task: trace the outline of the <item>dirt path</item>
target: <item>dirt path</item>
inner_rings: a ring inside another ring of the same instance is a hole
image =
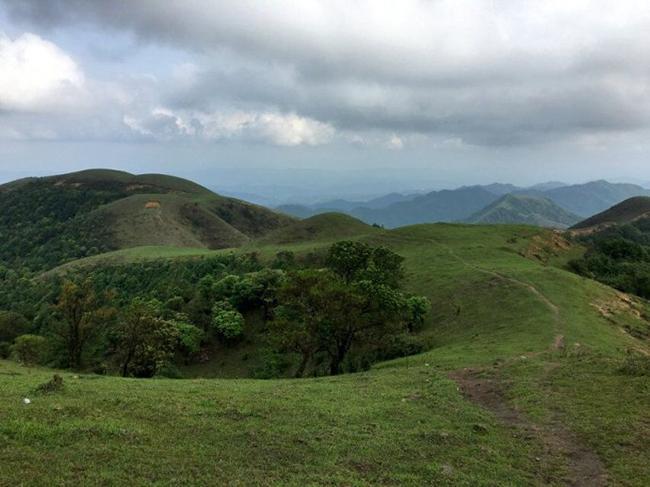
[[[563,424],[561,417],[558,413],[548,422],[542,425],[532,422],[510,404],[505,395],[506,385],[500,377],[498,369],[511,361],[507,361],[499,366],[489,369],[477,369],[467,368],[451,372],[448,376],[457,383],[462,394],[469,400],[493,413],[499,421],[517,430],[519,434],[527,438],[535,438],[544,448],[543,457],[539,458],[541,482],[548,483],[558,481],[557,472],[548,472],[547,466],[553,456],[559,453],[565,458],[569,473],[560,480],[569,485],[579,487],[599,487],[607,485],[607,476],[605,467],[596,453],[581,443],[580,439]],[[555,335],[547,350],[525,354],[526,357],[538,356],[548,351],[556,351],[565,348],[565,340],[562,334],[562,318],[559,307],[548,298],[532,284],[468,262],[458,255],[449,247],[443,243],[431,240],[435,244],[446,249],[451,256],[464,265],[477,271],[514,284],[526,289],[545,305],[553,317]],[[542,381],[558,364],[549,363],[545,370]]]
[[[486,370],[467,368],[450,373],[449,377],[455,381],[466,398],[476,404],[492,412],[499,421],[516,430],[518,436],[535,439],[543,446],[543,453],[539,460],[540,468],[538,474],[540,482],[551,483],[560,481],[568,485],[579,487],[599,487],[607,485],[607,477],[605,468],[598,456],[590,449],[581,444],[580,440],[563,425],[559,417],[553,418],[550,423],[539,425],[529,420],[519,411],[510,405],[504,395],[504,384],[497,376],[486,376]],[[551,458],[559,453],[565,458],[568,471],[566,475],[560,476],[560,472],[548,471]]]

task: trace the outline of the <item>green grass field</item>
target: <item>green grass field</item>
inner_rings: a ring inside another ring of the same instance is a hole
[[[648,352],[648,341],[634,338],[625,329],[648,331],[648,304],[639,300],[628,300],[611,289],[563,270],[561,263],[581,249],[556,246],[553,232],[525,226],[482,226],[438,224],[355,235],[370,242],[387,246],[405,257],[407,289],[430,297],[434,310],[423,332],[430,347],[429,352],[376,365],[370,372],[328,378],[264,381],[244,379],[138,380],[64,373],[64,391],[51,394],[35,394],[34,389],[53,375],[51,370],[27,368],[0,361],[0,484],[265,485],[649,485],[650,379],[620,374],[619,369],[628,348]],[[201,258],[207,251],[147,247],[93,258],[92,265],[150,258]],[[258,251],[264,259],[282,248],[305,253],[328,245],[323,235],[317,240],[288,245],[253,243],[237,251]]]

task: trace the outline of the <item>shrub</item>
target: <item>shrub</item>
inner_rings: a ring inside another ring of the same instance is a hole
[[[220,301],[214,305],[213,310],[212,324],[215,331],[223,338],[227,340],[234,340],[240,338],[243,334],[243,329],[245,321],[241,313],[236,310],[227,301]]]
[[[14,339],[20,335],[28,333],[30,325],[26,318],[20,314],[14,312],[0,311],[0,342],[13,342]]]
[[[178,322],[177,325],[179,332],[179,344],[182,352],[187,355],[191,355],[196,354],[199,350],[205,334],[201,329],[191,324],[183,322]]]
[[[41,364],[44,362],[47,350],[47,342],[46,338],[38,335],[25,334],[16,338],[13,348],[13,351],[18,361],[28,364]]]

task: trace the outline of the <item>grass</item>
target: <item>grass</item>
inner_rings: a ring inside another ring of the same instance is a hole
[[[26,368],[0,361],[0,484],[33,483],[137,484],[328,485],[564,485],[570,483],[571,458],[465,399],[447,373],[472,366],[498,378],[504,389],[504,401],[542,431],[561,426],[601,459],[611,485],[641,486],[650,484],[650,466],[647,461],[647,439],[650,435],[650,385],[647,377],[624,376],[617,370],[628,347],[648,351],[648,343],[631,337],[624,329],[648,329],[648,304],[639,300],[627,305],[614,290],[561,269],[562,263],[579,249],[555,249],[553,232],[525,226],[484,226],[439,224],[374,232],[358,238],[390,247],[405,257],[407,289],[429,296],[434,308],[423,335],[432,347],[427,353],[379,364],[369,372],[331,378],[261,381],[246,379],[137,380],[64,374],[65,388],[61,393],[33,397],[29,406],[20,401],[52,376],[52,371]],[[264,259],[283,248],[305,253],[324,248],[329,240],[323,235],[320,240],[287,245],[252,243],[239,251],[257,250]],[[201,258],[202,251],[141,248],[119,254],[121,260],[175,256]],[[546,261],[526,257],[531,247],[547,243]],[[563,348],[551,346],[561,335]]]

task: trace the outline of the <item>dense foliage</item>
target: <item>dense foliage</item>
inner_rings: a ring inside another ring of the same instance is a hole
[[[148,261],[126,265],[107,265],[73,271],[64,276],[56,275],[34,278],[30,273],[4,269],[5,278],[0,289],[0,340],[4,356],[12,352],[17,360],[33,360],[50,365],[148,378],[160,374],[178,375],[178,367],[218,356],[219,351],[253,344],[261,359],[256,361],[254,374],[265,378],[280,375],[333,374],[366,368],[375,361],[421,351],[421,346],[409,335],[418,330],[430,306],[425,298],[406,295],[399,288],[402,272],[402,258],[388,249],[345,240],[333,245],[327,254],[301,259],[284,250],[268,263],[262,263],[256,254],[225,254],[202,258]],[[35,340],[19,338],[28,333],[39,337],[38,353],[23,352],[19,346],[26,340],[28,346]]]
[[[622,291],[637,295],[650,300],[650,219],[643,219],[626,225],[613,226],[604,230],[582,238],[588,249],[583,257],[570,262],[570,267],[577,273],[597,280]]]
[[[67,261],[112,250],[111,236],[106,234],[106,224],[97,217],[90,216],[90,211],[127,195],[120,186],[108,183],[89,186],[58,186],[44,180],[37,180],[25,184],[18,190],[0,192],[0,207],[12,209],[0,213],[0,261],[13,268],[25,267],[32,270],[41,270],[51,268]]]

